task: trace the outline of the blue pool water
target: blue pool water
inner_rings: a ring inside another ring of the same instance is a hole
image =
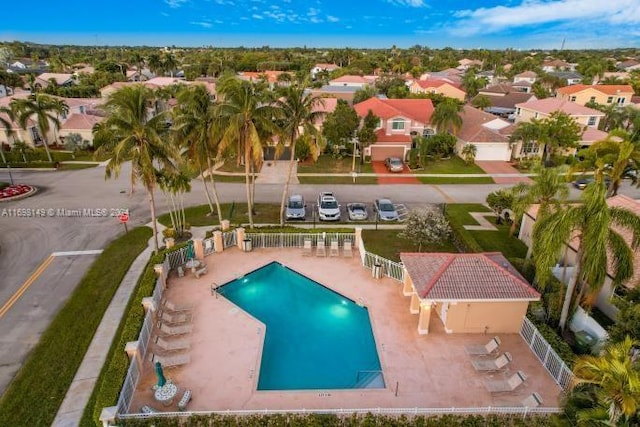
[[[367,309],[358,305],[351,300],[278,263],[273,262],[219,288],[219,293],[266,325],[266,333],[257,390],[343,389],[384,387],[378,355]]]

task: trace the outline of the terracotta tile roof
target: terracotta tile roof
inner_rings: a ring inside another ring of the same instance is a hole
[[[62,73],[41,73],[36,79],[44,82],[49,83],[50,79],[54,79],[59,86],[69,81],[72,81],[74,76],[72,74]]]
[[[95,124],[99,123],[105,119],[99,116],[92,115],[86,114],[76,114],[74,113],[69,116],[65,122],[61,125],[60,130],[91,130]]]
[[[553,59],[555,60],[550,60],[544,61],[542,65],[545,66],[564,67],[568,67],[571,65],[566,62],[562,60],[558,59]]]
[[[432,102],[428,99],[381,99],[374,97],[354,105],[354,108],[360,117],[364,117],[370,109],[374,114],[382,119],[386,119],[401,116],[414,120],[420,123],[426,124],[430,123],[430,119],[434,109]]]
[[[339,77],[330,81],[330,85],[334,85],[337,83],[352,83],[371,84],[373,83],[372,79],[364,77],[365,76],[351,75],[345,75],[340,77]]]
[[[571,95],[591,88],[608,95],[616,95],[622,93],[633,93],[634,91],[631,85],[591,85],[578,84],[564,87],[558,89],[557,93]]]
[[[582,142],[594,142],[604,140],[608,135],[608,133],[597,129],[592,127],[587,127],[583,133],[580,140]]]
[[[254,80],[259,80],[266,77],[267,81],[270,83],[274,83],[278,81],[278,77],[283,74],[293,74],[288,72],[282,71],[273,71],[265,70],[267,71],[255,72],[243,72],[239,73],[238,77],[242,79],[251,81]]]
[[[536,78],[537,76],[537,74],[535,72],[531,71],[525,71],[521,73],[515,75],[515,77],[532,78]]]
[[[313,68],[319,68],[325,70],[333,70],[341,68],[338,65],[330,63],[316,63]]]
[[[511,83],[503,83],[499,84],[493,85],[479,90],[480,93],[488,93],[505,94],[509,93],[513,91],[513,87]]]
[[[538,112],[545,114],[550,114],[556,111],[561,111],[573,116],[604,116],[604,113],[594,109],[586,107],[570,101],[558,98],[546,98],[544,99],[534,100],[529,102],[516,104],[517,107]]]
[[[532,301],[539,300],[540,294],[528,284],[501,253],[470,253],[460,254],[438,253],[401,253],[400,257],[413,283],[414,287],[420,298],[439,301],[448,300],[466,301],[481,300],[525,300]]]
[[[461,114],[462,120],[462,126],[456,136],[460,139],[466,142],[508,142],[508,138],[501,134],[498,130],[510,126],[511,124],[491,114],[482,111],[471,106],[465,105]]]
[[[395,134],[387,135],[384,129],[380,129],[375,132],[377,137],[376,144],[383,143],[383,144],[392,143],[399,143],[396,145],[405,145],[412,142],[411,135],[401,134]]]

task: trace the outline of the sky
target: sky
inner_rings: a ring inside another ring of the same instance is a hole
[[[24,3],[4,0],[1,8],[3,17],[0,27],[0,40],[7,41],[15,40],[54,44],[179,46],[186,47],[212,46],[216,47],[255,46],[287,47],[409,47],[417,44],[430,47],[476,48],[559,49],[564,41],[566,49],[617,47],[640,47],[640,0],[315,0],[307,1],[285,0],[69,0],[58,2],[47,0],[30,0],[26,8]]]

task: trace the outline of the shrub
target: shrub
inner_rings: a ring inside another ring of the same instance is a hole
[[[413,148],[409,152],[409,168],[412,169],[417,169],[419,166],[419,158],[418,160],[419,154],[418,149]]]
[[[551,327],[545,323],[538,320],[534,317],[528,314],[528,318],[532,321],[540,333],[548,343],[569,368],[572,368],[576,360],[576,356],[569,344]]]
[[[295,156],[299,161],[303,161],[307,159],[311,156],[311,148],[308,141],[304,138],[298,138],[295,148]]]

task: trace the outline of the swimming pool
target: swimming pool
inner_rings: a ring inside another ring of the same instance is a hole
[[[218,288],[219,293],[266,325],[266,331],[257,390],[347,389],[358,388],[384,388],[380,363],[367,309],[358,305],[353,301],[276,262],[272,262],[244,276]]]

